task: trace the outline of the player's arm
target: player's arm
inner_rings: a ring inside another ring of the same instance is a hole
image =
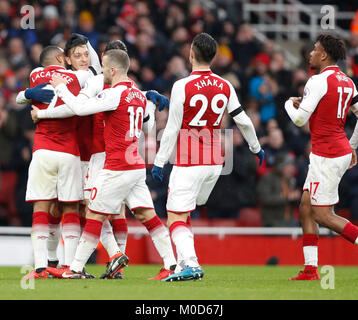
[[[355,115],[356,115],[358,121],[358,91],[354,85],[353,99],[352,97],[350,108]],[[358,122],[357,120],[352,136],[349,141],[351,146],[352,150],[356,150],[358,147]]]
[[[145,135],[146,133],[146,135],[153,129],[155,122],[155,113],[156,107],[152,101],[147,100],[146,107],[146,109],[143,121],[143,125],[142,129]]]
[[[64,81],[66,81],[60,76],[54,75],[50,82],[53,86],[57,95],[59,96],[74,113],[79,116],[91,115],[96,113],[114,110],[118,107],[120,100],[121,94],[123,89],[114,90],[112,89],[106,89],[102,91],[95,97],[87,99],[83,99],[83,97],[74,96],[68,89]]]
[[[300,127],[306,124],[312,114],[316,108],[319,102],[327,90],[327,82],[322,80],[318,77],[312,76],[306,84],[301,104],[296,104],[295,98],[288,99],[285,103],[285,107],[286,111],[290,118],[295,124],[295,125]]]
[[[31,102],[31,100],[34,100],[45,103],[50,103],[54,96],[54,90],[44,89],[48,84],[46,83],[42,83],[32,88],[28,88],[24,90],[19,92],[16,97],[16,103],[19,104],[25,104]]]
[[[99,57],[97,53],[94,49],[90,43],[90,41],[88,40],[86,45],[90,56],[90,66],[89,68],[94,75],[98,75],[98,74],[102,73],[102,68]]]
[[[181,128],[183,119],[183,112],[185,97],[184,89],[179,79],[173,86],[171,94],[170,105],[169,113],[167,123],[160,142],[160,147],[156,156],[154,163],[155,166],[162,168],[169,159],[172,153],[174,147],[176,143],[180,128]]]

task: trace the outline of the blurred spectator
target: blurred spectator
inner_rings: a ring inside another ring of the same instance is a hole
[[[10,161],[11,161],[15,143],[16,143],[17,126],[18,126],[15,113],[6,106],[7,99],[2,93],[0,96],[0,144],[1,148],[0,157],[0,168],[5,169],[9,169],[11,165]]]
[[[253,30],[250,24],[245,22],[240,25],[236,34],[234,42],[231,45],[232,52],[234,53],[235,60],[238,64],[240,68],[245,69],[249,64],[252,58],[258,54],[261,50],[261,47],[257,41],[255,40]]]
[[[100,34],[96,31],[94,27],[95,27],[93,15],[88,11],[81,11],[78,17],[78,27],[76,32],[83,35],[87,37],[93,48],[96,50],[98,49],[98,43]]]
[[[262,225],[265,227],[280,227],[297,226],[298,222],[294,218],[294,208],[296,207],[301,196],[301,192],[297,187],[295,176],[296,166],[295,168],[294,158],[288,153],[282,153],[276,157],[273,170],[262,178],[259,180],[257,188],[257,195],[261,212]]]
[[[53,42],[56,36],[62,36],[64,29],[61,25],[59,13],[57,7],[53,5],[48,5],[43,8],[42,14],[43,18],[42,28],[36,29],[39,41],[43,46],[47,46],[51,44],[55,44]]]
[[[286,145],[283,134],[281,129],[276,127],[268,131],[267,140],[267,141],[263,146],[265,153],[266,166],[270,168],[273,168],[276,160],[276,157],[281,153],[286,152],[288,151]]]

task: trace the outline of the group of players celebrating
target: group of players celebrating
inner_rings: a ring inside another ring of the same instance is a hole
[[[142,92],[127,75],[130,61],[125,44],[119,40],[109,41],[101,57],[102,63],[86,38],[74,33],[67,42],[65,50],[55,46],[45,47],[40,57],[41,66],[30,73],[30,88],[18,94],[17,103],[33,103],[32,118],[37,124],[25,200],[33,202],[34,209],[31,235],[33,247],[35,268],[24,278],[46,278],[51,277],[75,279],[93,278],[84,268],[100,240],[110,257],[103,279],[123,279],[123,268],[129,264],[129,258],[125,252],[128,231],[125,214],[126,206],[147,229],[157,251],[163,260],[163,267],[153,280],[180,281],[200,279],[205,275],[196,255],[189,214],[198,206],[205,204],[221,173],[223,166],[220,130],[223,114],[227,111],[243,135],[251,152],[257,156],[259,166],[264,161],[264,152],[259,144],[253,124],[241,105],[234,89],[230,82],[213,73],[209,68],[217,52],[217,43],[209,34],[200,33],[192,41],[189,59],[193,69],[190,75],[174,83],[169,100],[155,91]],[[291,97],[285,104],[286,111],[296,126],[303,126],[309,119],[312,138],[312,153],[300,208],[303,233],[303,250],[306,267],[293,280],[310,280],[319,279],[317,268],[318,224],[325,225],[352,242],[357,244],[358,228],[348,221],[334,214],[333,207],[338,200],[338,184],[345,171],[357,163],[355,149],[358,145],[358,125],[349,142],[344,132],[344,125],[349,106],[358,117],[358,94],[354,84],[336,65],[337,60],[346,58],[343,40],[331,35],[320,35],[311,54],[311,66],[321,72],[308,81],[302,98]],[[151,131],[155,123],[155,111],[169,106],[169,115],[152,170],[153,179],[163,181],[163,167],[169,160],[176,146],[176,156],[169,182],[167,205],[167,227],[156,215],[152,199],[146,183],[146,164],[138,150],[140,136]],[[57,248],[61,234],[64,242],[64,262],[58,266]]]

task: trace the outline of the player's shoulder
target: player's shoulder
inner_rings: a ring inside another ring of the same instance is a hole
[[[39,67],[35,68],[31,71],[30,76],[30,77],[34,74],[35,74],[44,70],[44,68],[42,67]]]

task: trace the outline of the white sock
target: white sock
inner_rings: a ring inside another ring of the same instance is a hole
[[[47,268],[47,242],[49,234],[48,218],[48,214],[45,212],[35,212],[33,216],[33,220],[32,224],[31,235],[32,244],[34,255],[34,259],[35,269],[42,268]]]
[[[318,247],[316,246],[303,246],[303,251],[305,263],[304,263],[305,265],[316,266],[317,268],[318,264]]]
[[[102,223],[103,222],[91,219],[87,219],[86,224],[81,237],[79,243],[74,259],[70,265],[70,269],[76,272],[82,272],[83,269],[88,260],[91,255],[95,250],[99,242],[100,235],[102,230]]]
[[[163,260],[164,268],[169,270],[171,266],[176,265],[176,261],[173,250],[168,229],[161,221],[158,216],[155,216],[151,219],[143,223],[147,229],[152,239],[154,245],[157,251]]]
[[[117,253],[118,253],[118,246],[115,238],[113,233],[112,226],[109,220],[105,220],[102,226],[102,230],[101,234],[100,241],[110,257]]]
[[[115,239],[119,248],[121,252],[125,253],[127,240],[128,233],[128,229],[127,222],[125,218],[119,218],[121,219],[116,219],[112,220],[112,228]]]
[[[65,213],[64,216],[62,232],[62,236],[64,241],[64,265],[69,266],[72,262],[74,258],[79,241],[81,233],[81,229],[80,225],[79,214],[77,213]]]
[[[199,266],[195,250],[193,233],[190,230],[185,223],[175,222],[170,228],[171,232],[171,236],[174,243],[177,251],[178,257],[181,257],[184,262],[185,266],[194,267]]]
[[[61,235],[61,218],[54,218],[49,216],[49,237],[47,242],[48,258],[49,261],[58,261],[57,250]]]

